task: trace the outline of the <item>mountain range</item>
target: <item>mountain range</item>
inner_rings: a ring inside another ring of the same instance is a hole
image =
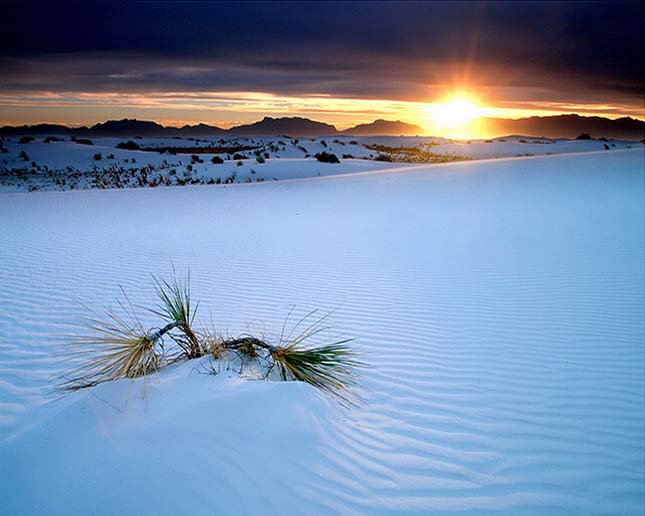
[[[112,120],[86,127],[70,127],[54,124],[44,124],[0,127],[0,136],[31,135],[62,135],[78,137],[174,137],[207,137],[231,135],[236,136],[275,136],[279,135],[300,136],[334,136],[338,135],[359,136],[408,136],[423,135],[423,130],[419,126],[399,121],[388,121],[380,119],[368,124],[361,124],[339,132],[333,125],[300,117],[288,117],[278,118],[266,117],[257,122],[224,129],[206,124],[190,125],[179,127],[166,127],[152,121],[142,121],[134,119]],[[572,114],[552,116],[515,119],[483,118],[475,123],[478,132],[492,137],[513,134],[559,138],[574,138],[582,133],[587,133],[594,137],[601,137],[632,140],[642,140],[645,136],[645,121],[627,117],[619,118],[614,120],[601,117],[588,117]]]
[[[574,138],[581,134],[585,133],[597,138],[601,137],[630,140],[642,140],[645,136],[645,122],[631,117],[612,119],[596,116],[582,116],[575,114],[552,116],[536,116],[518,119],[483,118],[478,121],[476,126],[480,134],[488,134],[492,136],[499,136],[513,134],[549,137],[550,138]]]

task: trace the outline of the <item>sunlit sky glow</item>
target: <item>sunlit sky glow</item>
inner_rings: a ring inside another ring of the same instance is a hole
[[[645,13],[641,2],[513,2],[305,3],[122,3],[98,2],[56,5],[40,2],[9,3],[0,23],[0,125],[47,122],[83,125],[124,117],[155,120],[170,126],[204,122],[225,128],[269,116],[303,116],[336,125],[340,129],[381,118],[418,124],[425,132],[468,136],[467,121],[473,115],[505,118],[572,113],[603,116],[644,118],[642,61],[645,51],[642,29]]]

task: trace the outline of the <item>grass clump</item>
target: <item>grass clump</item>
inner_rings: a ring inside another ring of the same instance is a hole
[[[68,358],[73,359],[82,358],[81,362],[65,376],[61,387],[65,390],[76,390],[123,378],[136,378],[158,371],[162,358],[157,346],[160,336],[147,334],[139,321],[130,313],[131,322],[110,309],[102,318],[85,318],[80,325],[88,334],[72,337]]]
[[[350,390],[355,384],[355,376],[354,369],[361,365],[355,357],[355,352],[347,345],[352,339],[346,339],[334,343],[312,348],[305,348],[298,344],[293,343],[271,349],[271,356],[279,369],[282,380],[302,381],[310,384],[321,391],[330,393],[346,402],[351,402]]]
[[[197,336],[192,328],[195,319],[198,303],[192,306],[190,291],[190,278],[189,274],[184,282],[179,279],[173,271],[170,281],[163,280],[153,277],[156,292],[160,302],[158,308],[150,311],[159,316],[173,327],[168,329],[179,329],[179,334],[172,334],[171,336],[181,349],[187,358],[198,358],[205,354]]]
[[[236,337],[224,337],[210,327],[197,329],[195,323],[199,303],[192,302],[189,273],[182,280],[173,269],[170,280],[152,277],[159,305],[146,310],[161,319],[165,326],[146,330],[134,313],[132,305],[123,291],[127,303],[118,302],[124,317],[111,310],[103,315],[85,319],[80,326],[86,331],[85,335],[71,337],[69,358],[77,364],[65,377],[61,387],[65,390],[76,390],[119,379],[143,377],[158,371],[163,367],[176,362],[209,356],[212,360],[233,362],[240,375],[245,367],[252,367],[265,380],[271,379],[306,382],[322,392],[332,395],[345,404],[353,403],[352,389],[356,386],[356,369],[362,366],[355,351],[348,345],[353,339],[332,339],[328,342],[314,346],[308,343],[330,329],[322,324],[329,314],[316,319],[317,310],[310,312],[298,321],[285,338],[285,330],[291,311],[287,317],[277,342],[273,344],[263,336],[243,335]],[[300,327],[305,328],[294,336]]]
[[[340,163],[340,161],[337,156],[333,153],[332,153],[324,151],[319,153],[315,154],[315,158],[320,162],[327,163]]]

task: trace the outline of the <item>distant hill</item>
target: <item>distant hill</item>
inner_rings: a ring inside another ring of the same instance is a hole
[[[589,133],[594,139],[599,137],[629,140],[642,140],[645,136],[645,121],[626,117],[615,119],[594,116],[588,117],[575,114],[525,118],[517,119],[484,118],[476,125],[479,131],[490,136],[502,136],[510,134],[517,134],[555,138],[574,138],[583,133]]]
[[[265,117],[261,121],[250,124],[233,127],[228,131],[230,134],[244,136],[275,136],[283,134],[295,136],[328,136],[337,134],[336,128],[332,125],[299,117],[291,117],[277,118]]]
[[[340,132],[344,135],[361,136],[414,136],[423,134],[423,130],[420,126],[399,121],[390,121],[379,119],[371,123],[357,125],[353,127]]]
[[[174,130],[176,136],[197,137],[204,137],[224,135],[227,134],[227,130],[206,124],[201,123],[196,125],[185,125]]]
[[[144,121],[133,119],[125,119],[121,120],[111,120],[88,127],[84,126],[72,128],[61,125],[51,124],[46,124],[0,127],[0,135],[6,136],[19,135],[63,135],[81,137],[132,137],[136,136],[147,137],[197,136],[201,137],[210,136],[217,136],[226,134],[226,130],[213,126],[202,124],[192,126],[188,125],[179,128],[173,127],[166,127],[152,121]]]
[[[36,125],[8,126],[0,127],[0,135],[4,136],[21,135],[31,135],[35,136],[42,135],[72,135],[72,129],[63,125],[53,124],[38,124]]]
[[[164,136],[168,133],[168,129],[158,123],[150,121],[141,121],[134,119],[124,119],[117,121],[112,120],[96,124],[89,128],[79,128],[72,131],[78,135],[100,137],[104,136],[121,137],[133,136],[152,137]]]

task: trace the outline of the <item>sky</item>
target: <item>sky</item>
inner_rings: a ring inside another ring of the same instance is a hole
[[[509,118],[564,113],[645,118],[645,8],[642,1],[506,2],[116,2],[0,1],[0,125],[47,122],[83,125],[123,117],[155,120],[169,126],[203,122],[224,127],[254,121],[266,116],[304,116],[336,125],[340,129],[379,118],[407,121],[432,131],[445,122],[445,105],[458,98],[467,100],[473,115]]]

